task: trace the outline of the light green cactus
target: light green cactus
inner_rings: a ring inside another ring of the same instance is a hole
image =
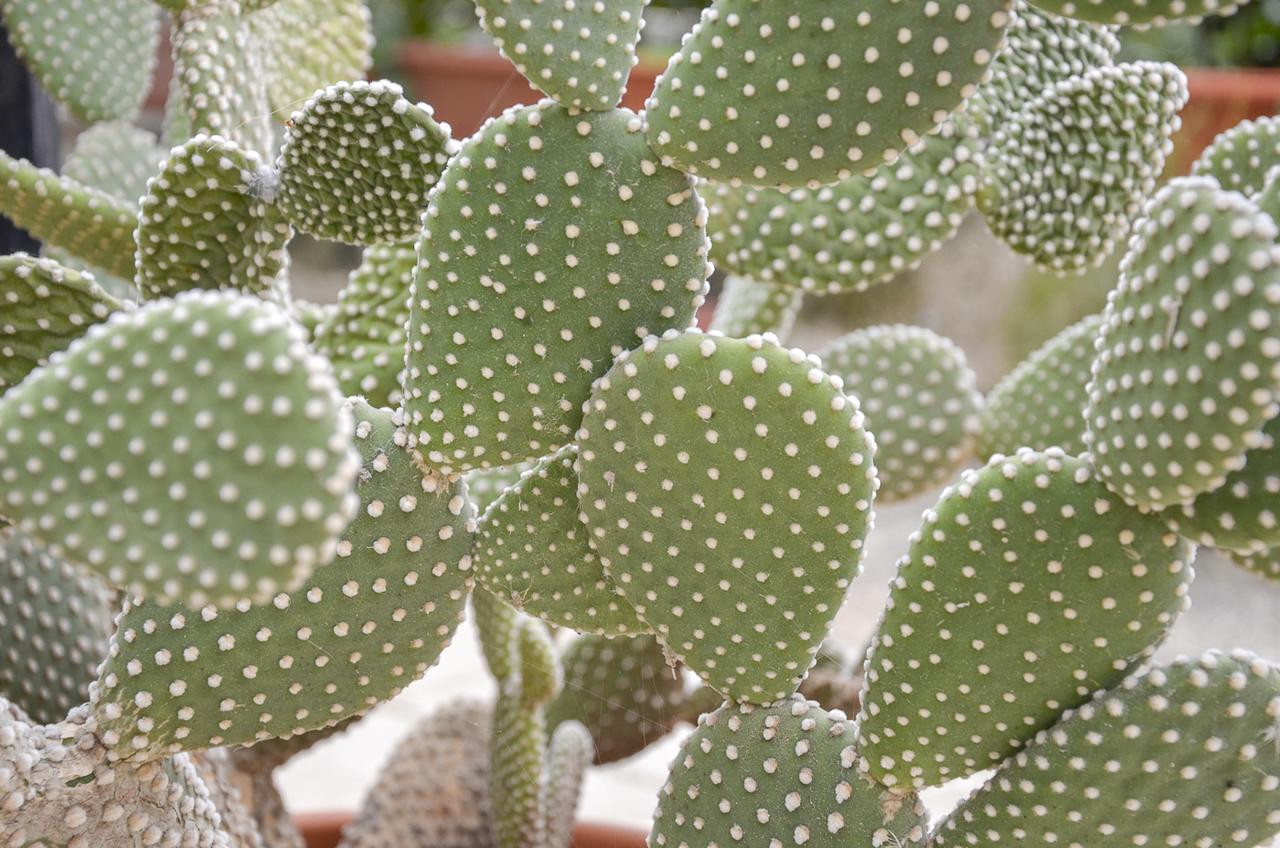
[[[533,467],[535,460],[508,466],[474,470],[463,476],[467,484],[469,497],[475,502],[477,509],[481,513],[509,487],[521,478],[524,472]]]
[[[1121,25],[1163,25],[1172,21],[1197,22],[1207,16],[1227,16],[1232,14],[1247,0],[1198,0],[1188,3],[1183,0],[1069,0],[1036,0],[1036,5],[1055,13],[1097,23]]]
[[[727,277],[719,296],[710,329],[728,336],[740,338],[755,334],[772,333],[784,342],[795,324],[803,304],[804,291],[756,281],[743,277]]]
[[[1255,120],[1245,121],[1221,133],[1203,152],[1192,167],[1192,175],[1213,178],[1224,188],[1238,191],[1246,195],[1258,194],[1266,184],[1269,171],[1280,162],[1280,117],[1260,117]]]
[[[361,79],[371,67],[373,39],[370,11],[362,0],[240,0],[243,10],[253,12],[246,17],[249,31],[262,46],[262,61],[266,82],[266,96],[274,117],[280,122],[318,90],[343,81]]]

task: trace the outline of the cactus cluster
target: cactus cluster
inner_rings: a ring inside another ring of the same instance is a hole
[[[1187,88],[1173,65],[1117,61],[1122,27],[1232,11],[1230,4],[1130,0],[863,2],[713,0],[637,113],[618,107],[643,29],[643,1],[476,0],[480,26],[546,100],[502,112],[465,140],[392,83],[364,80],[372,40],[362,0],[0,0],[7,31],[36,78],[87,127],[60,174],[0,153],[0,212],[44,242],[44,255],[0,259],[0,846],[298,848],[303,844],[272,781],[275,768],[427,674],[470,609],[497,698],[451,702],[410,732],[343,838],[346,848],[568,848],[585,769],[624,759],[691,722],[656,803],[651,848],[1009,845],[1257,845],[1280,830],[1280,666],[1235,650],[1157,666],[1151,657],[1187,605],[1197,547],[1214,546],[1262,577],[1280,577],[1280,123],[1262,118],[1224,133],[1184,177],[1156,189]],[[971,210],[1027,261],[1068,276],[1123,254],[1107,307],[1051,339],[984,396],[960,347],[923,327],[870,326],[811,352],[786,344],[807,299],[890,284],[953,237]],[[877,632],[864,653],[836,646],[827,636],[860,571],[877,504],[928,495],[941,485],[900,561]],[[307,304],[291,291],[290,241],[299,232],[365,249],[335,305]],[[134,127],[163,7],[172,25],[174,73],[162,142]],[[994,774],[950,815],[928,822],[921,792],[993,768]],[[694,325],[718,267],[728,273],[706,331]]]

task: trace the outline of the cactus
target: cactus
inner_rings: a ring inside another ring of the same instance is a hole
[[[281,119],[318,90],[343,81],[363,78],[371,66],[373,40],[371,16],[362,0],[240,0],[243,9],[252,13],[246,17],[249,31],[263,47],[262,59],[267,100],[274,115]]]
[[[1254,554],[1243,554],[1228,552],[1228,556],[1233,562],[1246,570],[1271,580],[1280,580],[1280,553],[1275,549],[1269,549],[1260,553]]]
[[[784,342],[793,328],[803,304],[804,292],[768,283],[763,283],[743,277],[727,277],[720,295],[710,329],[728,336],[741,338],[755,334],[772,333]]]
[[[1269,171],[1263,187],[1257,194],[1253,195],[1252,199],[1262,212],[1266,212],[1280,225],[1280,164]]]
[[[1193,165],[1191,174],[1214,179],[1224,188],[1238,191],[1247,195],[1258,194],[1266,185],[1269,171],[1280,161],[1280,117],[1260,117],[1255,120],[1245,121],[1219,135],[1204,151]]]

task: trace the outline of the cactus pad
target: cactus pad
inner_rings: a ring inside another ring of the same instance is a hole
[[[1280,668],[1245,652],[1209,653],[1197,660],[1183,658],[1126,679],[1123,684],[1064,716],[1061,722],[1041,734],[953,813],[934,837],[931,846],[1009,844],[1078,846],[1196,846],[1261,845],[1280,830]]]
[[[976,389],[977,379],[960,348],[951,341],[924,328],[896,325],[871,327],[845,335],[817,353],[829,372],[843,378],[846,393],[857,398],[876,443],[876,466],[881,485],[879,496],[883,502],[910,498],[946,480],[972,457],[983,399]]]
[[[636,46],[643,26],[642,15],[646,0],[615,0],[587,3],[564,0],[552,3],[541,0],[477,0],[476,7],[482,27],[493,37],[499,49],[533,85],[567,107],[585,110],[608,110],[619,104],[630,72],[636,61]]]
[[[577,808],[584,776],[593,759],[593,744],[591,735],[583,725],[576,721],[566,721],[554,729],[548,747],[541,805],[546,825],[542,844],[546,848],[571,848]]]
[[[731,337],[741,338],[754,334],[772,333],[782,341],[790,334],[803,304],[804,294],[802,290],[759,282],[743,277],[727,277],[719,296],[710,329]]]
[[[920,4],[827,4],[816,0],[773,6],[763,0],[716,0],[704,13],[658,81],[646,106],[649,139],[666,164],[715,180],[779,187],[824,184],[876,169],[937,128],[975,91],[1002,39],[1009,18],[1007,2]]]
[[[432,477],[423,477],[398,443],[391,413],[355,401],[356,435],[363,461],[358,489],[362,508],[337,545],[338,560],[318,570],[304,586],[256,605],[242,603],[229,610],[134,605],[125,611],[100,678],[95,707],[105,740],[114,750],[146,755],[293,735],[333,725],[390,698],[434,664],[461,618],[467,592],[474,521],[468,502],[458,490]]]
[[[656,164],[644,140],[639,118],[628,111],[573,113],[546,99],[537,105],[510,109],[466,142],[433,192],[419,253],[407,362],[404,403],[422,462],[445,473],[514,463],[546,455],[572,440],[592,383],[618,355],[650,334],[687,326],[702,300],[708,267],[703,207],[687,176]]]
[[[449,125],[436,122],[430,107],[408,101],[398,85],[386,81],[341,83],[315,93],[291,119],[278,164],[280,174],[279,207],[292,224],[307,234],[352,244],[390,244],[410,240],[418,234],[429,192],[456,146],[449,138]]]
[[[594,388],[579,435],[579,503],[606,572],[669,651],[712,686],[735,701],[768,702],[795,692],[860,566],[877,484],[872,442],[856,400],[843,395],[839,378],[825,374],[816,358],[780,346],[769,336],[737,340],[691,331],[671,332],[623,355]],[[746,493],[760,499],[743,512]]]
[[[929,787],[997,765],[1057,719],[1062,710],[1084,703],[1095,691],[1117,683],[1135,661],[1150,655],[1186,604],[1194,548],[1169,531],[1158,518],[1128,507],[1096,480],[1087,464],[1053,449],[1043,454],[1022,449],[1015,457],[996,456],[982,470],[965,472],[926,515],[902,561],[868,658],[859,727],[865,769],[873,779],[888,786]]]
[[[1224,188],[1239,191],[1246,195],[1255,195],[1264,188],[1269,171],[1280,162],[1280,115],[1244,121],[1218,135],[1193,165],[1192,175],[1214,178]]]
[[[984,459],[996,453],[1011,454],[1022,446],[1040,451],[1057,446],[1070,455],[1080,454],[1085,448],[1083,439],[1085,428],[1083,413],[1096,340],[1102,323],[1101,314],[1087,317],[1063,330],[1035,351],[998,382],[988,395],[981,416],[979,453]]]
[[[252,298],[216,293],[195,293],[112,315],[0,399],[0,512],[67,559],[94,569],[118,585],[166,603],[179,598],[198,607],[209,601],[226,606],[245,596],[264,601],[300,583],[315,568],[331,559],[338,537],[355,510],[351,489],[358,462],[350,446],[350,426],[326,363],[308,351],[300,331],[281,310]],[[288,440],[264,446],[258,436],[287,432]]]
[[[1088,392],[1086,443],[1102,480],[1128,502],[1160,509],[1222,486],[1228,474],[1244,466],[1246,452],[1264,445],[1263,425],[1280,410],[1280,347],[1273,334],[1280,325],[1280,246],[1276,224],[1243,196],[1223,189],[1205,177],[1172,180],[1149,204],[1121,266],[1120,281],[1107,300]]]
[[[1280,580],[1280,549],[1275,548],[1256,554],[1242,554],[1226,552],[1232,562],[1248,571],[1271,580]]]
[[[1060,15],[1101,24],[1126,25],[1152,24],[1159,26],[1172,21],[1197,22],[1206,16],[1229,16],[1248,0],[1153,0],[1073,0],[1034,0],[1037,6]]]
[[[464,476],[468,489],[468,495],[476,505],[477,510],[481,513],[509,487],[519,480],[525,471],[533,467],[534,460],[510,466],[482,469],[470,472]]]
[[[255,294],[267,290],[285,262],[284,249],[292,233],[271,204],[274,178],[255,153],[219,136],[197,136],[172,151],[159,174],[150,181],[141,205],[135,237],[137,246],[137,284],[144,299],[154,299],[193,289],[235,289]]]
[[[1165,63],[1139,62],[1093,69],[1054,85],[1021,107],[997,128],[986,153],[987,164],[977,202],[992,232],[1014,250],[1047,270],[1077,273],[1100,265],[1114,250],[1153,191],[1172,146],[1171,137],[1181,124],[1177,114],[1188,99],[1185,77],[1175,66]]]
[[[656,848],[712,848],[732,845],[846,848],[852,845],[917,847],[923,843],[926,827],[923,804],[913,794],[872,784],[859,774],[855,725],[839,712],[828,713],[817,704],[797,698],[767,706],[727,704],[700,719],[698,728],[684,743],[659,794],[659,802],[648,844]]]
[[[1280,226],[1280,164],[1269,171],[1267,180],[1263,187],[1257,194],[1253,195],[1252,199],[1260,209],[1270,215],[1276,223]]]
[[[513,633],[518,660],[514,674],[499,682],[500,692],[494,712],[490,748],[490,774],[494,829],[499,848],[521,848],[543,845],[547,825],[542,806],[544,759],[547,737],[543,705],[555,694],[557,667],[552,646],[542,625],[529,619],[521,619]]]
[[[369,10],[364,0],[276,0],[270,5],[247,16],[248,29],[264,47],[263,53],[267,99],[275,115],[284,117],[318,90],[345,80],[363,79],[371,68],[373,40]]]

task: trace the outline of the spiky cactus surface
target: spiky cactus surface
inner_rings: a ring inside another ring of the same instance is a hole
[[[279,764],[394,696],[436,663],[469,606],[497,700],[455,702],[427,719],[398,747],[344,842],[348,848],[567,848],[587,766],[624,759],[692,721],[656,803],[651,848],[1254,845],[1279,832],[1280,669],[1238,651],[1153,667],[1149,660],[1187,604],[1196,545],[1214,545],[1263,578],[1280,576],[1280,342],[1280,133],[1268,117],[1225,132],[1182,179],[1155,190],[1187,92],[1181,71],[1165,62],[1116,63],[1124,25],[1231,12],[1231,3],[1131,0],[866,2],[714,0],[669,63],[640,114],[618,107],[644,23],[638,0],[475,0],[482,29],[547,100],[503,112],[465,140],[389,81],[367,81],[371,17],[359,0],[0,0],[13,45],[48,91],[89,124],[60,173],[0,154],[0,212],[44,242],[43,256],[0,256],[0,846],[298,848],[302,842],[272,781]],[[1005,244],[1039,266],[1071,275],[1124,253],[1106,310],[1060,333],[982,398],[960,347],[921,327],[866,327],[813,354],[781,343],[822,296],[890,284],[939,250],[974,209]],[[925,494],[947,482],[910,540],[869,648],[838,650],[827,635],[860,570],[877,503]],[[295,298],[289,246],[298,232],[366,248],[335,305]],[[161,142],[134,125],[162,8],[171,19],[174,71]],[[931,829],[918,792],[989,768],[995,777]],[[714,263],[731,273],[705,333],[691,326],[713,283]]]

